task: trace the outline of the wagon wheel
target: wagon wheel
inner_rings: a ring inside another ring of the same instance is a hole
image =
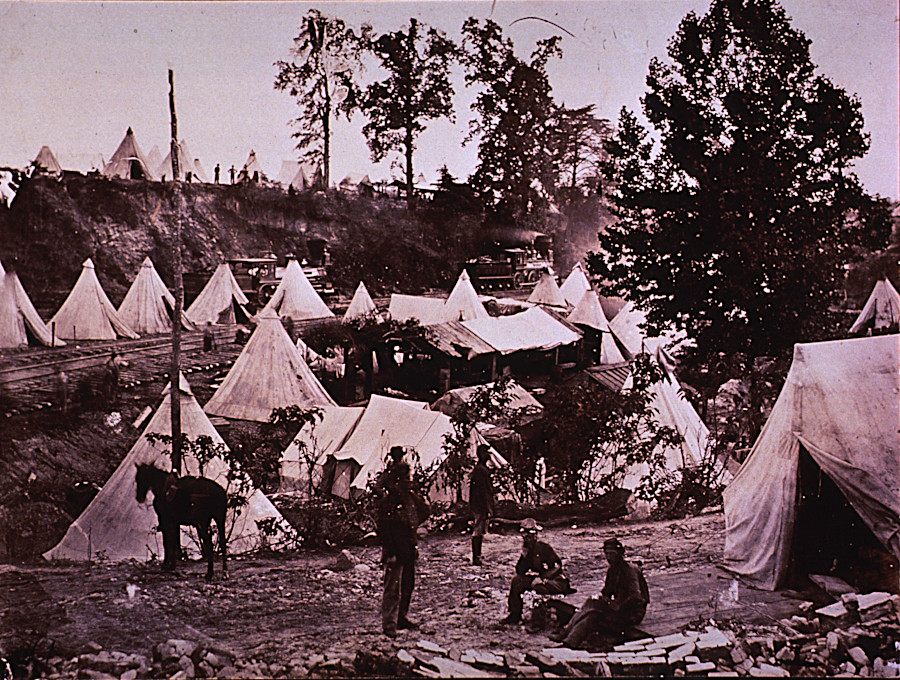
[[[267,284],[261,286],[257,294],[257,299],[260,306],[265,306],[271,298],[277,287],[275,284]]]

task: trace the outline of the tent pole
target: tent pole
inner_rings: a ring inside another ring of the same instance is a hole
[[[171,133],[170,152],[173,174],[174,221],[173,228],[173,263],[175,290],[175,308],[172,321],[172,350],[170,374],[170,385],[172,448],[172,469],[180,476],[182,459],[181,399],[180,380],[180,358],[181,318],[183,306],[183,290],[181,244],[181,206],[182,198],[178,181],[179,173],[178,163],[177,120],[175,106],[173,69],[168,69]]]

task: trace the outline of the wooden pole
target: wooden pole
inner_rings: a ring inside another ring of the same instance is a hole
[[[175,291],[175,308],[172,321],[172,350],[170,374],[171,427],[172,437],[172,467],[176,474],[181,474],[182,450],[180,367],[181,319],[183,307],[183,290],[181,244],[182,197],[178,177],[179,168],[177,132],[177,120],[175,106],[173,69],[168,69],[169,89],[169,101],[171,128],[170,153],[173,175],[174,220],[173,229],[173,263]]]

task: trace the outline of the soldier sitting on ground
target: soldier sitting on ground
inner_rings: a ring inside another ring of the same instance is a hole
[[[625,547],[616,537],[604,541],[604,553],[609,565],[604,586],[599,597],[588,599],[562,631],[549,637],[569,647],[577,647],[594,634],[603,633],[620,639],[623,632],[639,624],[644,617],[649,600],[648,588],[640,567],[624,560]]]
[[[561,559],[550,545],[537,539],[539,527],[533,518],[527,518],[522,522],[523,542],[522,552],[516,565],[516,574],[511,583],[508,601],[508,615],[500,622],[507,625],[520,623],[522,618],[523,604],[523,594],[530,590],[542,595],[567,594],[573,592],[567,577],[563,572]]]

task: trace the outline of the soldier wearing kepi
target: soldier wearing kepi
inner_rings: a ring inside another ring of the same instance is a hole
[[[382,603],[382,621],[384,634],[395,638],[398,629],[413,629],[418,626],[407,618],[412,593],[415,583],[415,568],[417,557],[417,527],[427,514],[427,505],[412,489],[410,465],[404,461],[404,449],[398,445],[390,449],[388,465],[375,483],[374,492],[381,497],[378,503],[377,533],[382,545],[382,559],[384,567],[384,583]]]
[[[494,513],[494,494],[490,471],[487,465],[490,455],[490,447],[485,444],[480,444],[477,450],[477,462],[470,475],[469,503],[473,515],[472,560],[473,565],[482,566],[482,550],[483,538],[488,528],[490,518]]]
[[[522,552],[516,565],[516,574],[511,583],[508,601],[508,616],[501,621],[502,624],[516,624],[521,622],[523,607],[523,593],[532,590],[542,595],[559,594],[567,594],[573,592],[567,577],[563,572],[561,559],[550,545],[537,539],[537,533],[539,528],[534,518],[528,518],[522,521],[523,543]]]
[[[649,600],[649,592],[641,568],[624,560],[625,546],[616,538],[609,538],[604,543],[604,553],[609,565],[604,586],[599,597],[588,599],[559,634],[550,636],[553,640],[562,642],[569,647],[575,647],[581,644],[593,633],[604,633],[619,636],[626,630],[637,625],[644,617]]]

